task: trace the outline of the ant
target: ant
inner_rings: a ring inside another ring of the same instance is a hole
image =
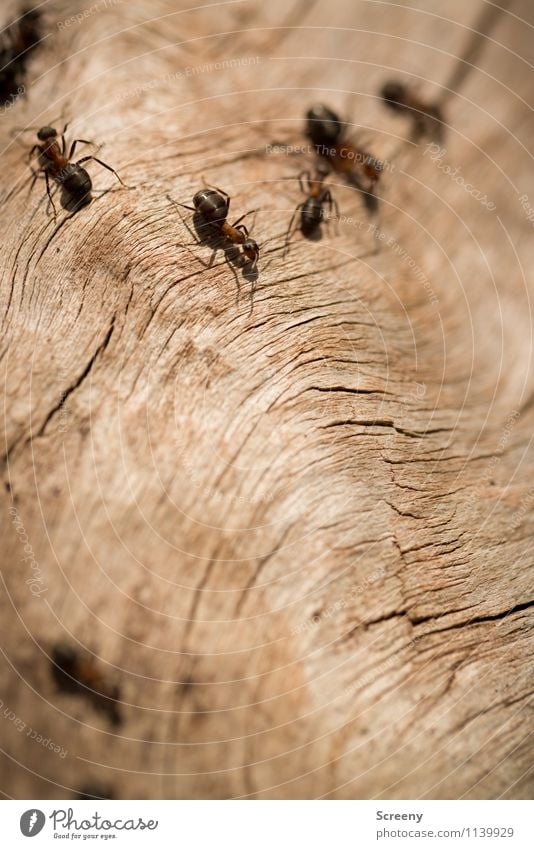
[[[75,798],[79,800],[111,800],[115,798],[115,795],[112,787],[108,784],[103,784],[97,781],[89,781],[81,786],[78,791]]]
[[[192,207],[182,203],[178,203],[171,198],[167,196],[172,203],[199,214],[204,220],[207,225],[211,225],[223,236],[230,240],[233,244],[241,247],[246,258],[251,264],[251,270],[256,270],[257,263],[259,256],[259,247],[256,241],[250,238],[248,229],[244,224],[240,223],[250,212],[244,214],[232,224],[228,223],[227,219],[230,206],[230,196],[224,191],[214,186],[208,186],[194,194]]]
[[[54,128],[49,126],[41,127],[36,134],[39,142],[33,146],[29,154],[29,160],[37,152],[38,156],[39,168],[37,172],[33,171],[31,189],[40,173],[44,173],[48,198],[56,216],[56,210],[50,190],[50,177],[63,189],[69,201],[75,210],[91,202],[92,182],[88,172],[80,166],[87,161],[93,160],[114,174],[122,185],[128,188],[113,168],[93,155],[86,156],[75,162],[70,161],[78,144],[94,144],[84,139],[75,139],[72,143],[67,155],[65,134],[69,124],[66,124],[61,134]]]
[[[420,98],[413,86],[407,85],[401,82],[389,81],[382,86],[380,93],[383,100],[387,107],[399,114],[408,114],[413,122],[413,136],[415,141],[425,136],[431,137],[437,141],[441,140],[443,135],[443,116],[441,108],[436,104],[429,103]]]
[[[28,53],[32,51],[41,40],[42,18],[41,12],[37,8],[25,7],[21,12],[21,16],[18,21],[9,27],[8,32],[14,49],[19,53]]]
[[[231,244],[242,248],[243,254],[250,265],[247,276],[252,275],[252,281],[250,315],[253,309],[254,283],[257,277],[257,265],[260,249],[256,241],[250,237],[247,227],[240,222],[253,211],[247,212],[231,224],[227,221],[231,197],[223,190],[214,186],[207,185],[204,189],[199,190],[193,197],[193,206],[176,202],[167,194],[168,200],[172,203],[194,212],[202,219],[202,226],[211,226],[219,234],[229,240]],[[225,248],[225,259],[232,271],[236,280],[238,292],[237,298],[239,303],[239,280],[228,251]],[[198,239],[184,220],[185,225],[197,244],[202,244],[202,238]],[[215,246],[210,262],[204,267],[211,267],[217,250]],[[200,234],[200,227],[195,223],[196,230]]]
[[[24,8],[20,12],[21,17],[5,29],[0,40],[0,101],[4,103],[25,91],[22,81],[25,75],[28,58],[41,39],[41,14],[38,9]]]
[[[359,166],[359,172],[368,180],[366,190],[370,194],[379,179],[383,166],[381,162],[369,153],[345,138],[346,125],[341,120],[336,113],[324,104],[316,104],[306,112],[306,134],[314,145],[319,156],[326,160],[334,171],[347,175],[350,181],[355,183],[357,187],[361,188],[360,181],[355,172],[355,166]]]
[[[59,642],[53,646],[51,659],[52,675],[60,691],[84,695],[92,701],[94,707],[107,714],[112,724],[116,726],[121,723],[121,717],[117,703],[120,698],[120,690],[117,684],[110,682],[99,669],[94,657],[87,652],[81,651],[65,642]]]
[[[325,206],[331,215],[333,209],[339,219],[339,210],[337,202],[333,197],[329,188],[324,186],[324,180],[327,174],[327,170],[318,168],[316,172],[316,176],[312,179],[310,172],[305,170],[298,175],[299,184],[303,193],[307,195],[306,199],[297,205],[289,224],[286,236],[285,254],[287,252],[291,235],[295,228],[295,222],[300,211],[300,229],[305,238],[315,238],[325,218]],[[306,186],[302,180],[306,178]]]

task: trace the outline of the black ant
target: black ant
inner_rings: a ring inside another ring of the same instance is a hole
[[[291,235],[295,228],[295,223],[300,212],[300,229],[305,238],[312,238],[317,235],[321,225],[325,219],[325,206],[331,215],[333,210],[339,219],[339,210],[338,205],[329,188],[324,186],[324,180],[328,171],[321,169],[317,169],[316,175],[313,180],[309,171],[303,171],[298,177],[300,187],[303,193],[307,195],[306,199],[297,205],[289,224],[286,237],[285,253],[287,252]],[[306,186],[303,181],[304,177],[306,181]]]
[[[210,225],[234,244],[241,247],[246,258],[251,264],[251,270],[255,271],[259,255],[259,247],[256,241],[250,238],[248,229],[244,224],[240,223],[250,212],[243,215],[232,224],[228,223],[227,219],[230,206],[230,196],[224,191],[216,187],[207,187],[194,194],[192,207],[182,203],[178,203],[168,196],[171,202],[189,210],[197,213],[204,219],[206,224]]]
[[[117,684],[108,679],[99,668],[95,658],[87,652],[78,649],[68,643],[61,641],[52,647],[51,668],[52,675],[58,687],[61,691],[84,695],[92,702],[95,708],[107,714],[112,724],[116,726],[120,724],[122,719],[117,703],[120,698],[120,690]]]
[[[41,39],[41,13],[36,9],[22,9],[18,20],[9,25],[4,31],[0,40],[0,101],[4,103],[24,93],[25,89],[22,83],[26,70],[28,58]]]
[[[46,190],[55,215],[56,211],[50,189],[50,177],[63,189],[70,204],[75,210],[91,202],[92,182],[88,172],[80,166],[86,162],[93,160],[114,174],[122,185],[128,188],[113,168],[93,155],[86,156],[75,162],[70,161],[78,144],[94,144],[84,139],[75,139],[72,143],[67,155],[65,133],[69,124],[66,124],[60,136],[55,128],[49,126],[41,127],[36,134],[40,143],[34,145],[29,154],[30,160],[36,151],[38,155],[39,169],[34,174],[31,189],[40,173],[44,173],[46,184]]]
[[[335,172],[345,175],[360,188],[357,173],[364,176],[367,181],[366,192],[372,192],[378,180],[383,169],[383,163],[360,147],[345,138],[346,126],[341,120],[336,113],[324,104],[316,104],[306,112],[306,134],[315,146],[317,154],[325,160]]]
[[[20,54],[28,54],[35,48],[42,38],[41,34],[42,26],[41,13],[38,8],[25,7],[21,12],[19,20],[8,28],[8,32],[14,49]]]
[[[400,82],[388,81],[382,87],[380,93],[385,104],[393,111],[399,114],[408,114],[413,123],[413,131],[414,141],[426,136],[439,141],[443,135],[443,116],[441,108],[436,104],[429,103],[420,98],[412,86]]]

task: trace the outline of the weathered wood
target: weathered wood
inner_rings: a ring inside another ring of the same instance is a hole
[[[534,204],[531,145],[533,8],[524,0],[499,17],[468,73],[458,74],[483,4],[426,2],[421,9],[375,2],[239,3],[188,11],[189,3],[136,1],[91,9],[82,22],[66,23],[84,4],[49,2],[45,12],[46,40],[29,65],[28,96],[2,115],[2,377],[5,396],[2,597],[2,792],[6,797],[65,798],[95,780],[121,797],[524,798],[531,793],[532,571],[532,234],[528,203]],[[314,243],[297,234],[285,259],[280,249],[292,210],[302,199],[294,177],[313,157],[265,150],[270,143],[302,145],[303,110],[320,99],[352,118],[356,137],[387,162],[374,218],[358,193],[331,179],[343,220]],[[77,215],[49,216],[41,181],[29,196],[25,152],[34,136],[11,137],[13,127],[41,125],[61,114],[73,121],[68,133],[104,144],[100,154],[135,190],[123,190],[109,173],[89,164],[96,188],[109,190]],[[195,245],[166,196],[189,203],[203,177],[230,192],[234,217],[257,208],[254,235],[263,246],[252,315],[249,311],[251,282],[219,254],[209,270],[210,247]],[[60,637],[88,648],[121,684],[123,724],[117,729],[81,695],[57,691],[47,658]],[[461,88],[447,98],[446,153],[410,143],[408,124],[383,108],[376,94],[382,81],[398,74],[415,79],[428,98],[453,79]],[[67,753],[55,752],[27,735],[30,727]]]

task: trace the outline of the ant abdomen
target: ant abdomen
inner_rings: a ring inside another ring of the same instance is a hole
[[[210,188],[206,188],[198,191],[194,196],[193,203],[196,211],[200,213],[205,219],[211,223],[217,223],[221,224],[226,220],[228,212],[228,202],[220,193]]]
[[[343,132],[343,125],[337,114],[324,104],[316,104],[308,110],[306,114],[307,124],[307,135],[315,146],[327,146],[336,143],[340,138]]]
[[[304,236],[308,237],[314,234],[324,219],[323,206],[323,202],[321,197],[310,197],[305,202],[301,212],[301,230]]]
[[[60,182],[65,191],[70,197],[73,200],[87,203],[91,200],[92,182],[88,172],[80,166],[70,162],[63,170]]]
[[[404,111],[407,109],[406,102],[406,88],[402,83],[394,81],[388,81],[382,87],[380,93],[387,106],[394,111]]]

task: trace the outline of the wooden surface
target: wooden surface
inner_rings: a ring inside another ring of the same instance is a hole
[[[2,115],[1,279],[3,423],[3,519],[0,791],[8,798],[68,798],[95,781],[119,798],[452,798],[526,798],[532,788],[533,411],[532,315],[534,235],[526,204],[534,205],[532,4],[519,0],[497,18],[473,55],[483,2],[239,2],[192,10],[182,0],[112,4],[66,26],[65,19],[92,4],[51,2],[44,4],[46,40],[29,64],[27,96]],[[343,220],[314,242],[296,234],[287,257],[280,250],[290,216],[302,198],[295,177],[314,157],[266,151],[266,144],[304,145],[303,113],[314,101],[325,101],[352,121],[351,134],[386,162],[375,216],[339,177],[330,180]],[[25,154],[35,139],[31,132],[13,138],[12,127],[39,126],[62,115],[72,121],[68,136],[92,139],[133,190],[126,190],[94,163],[88,166],[100,197],[77,215],[50,216],[41,180],[30,195]],[[249,280],[220,253],[209,270],[210,246],[195,244],[165,195],[188,204],[204,178],[231,193],[233,216],[257,208],[253,234],[262,247],[252,315]],[[58,691],[47,659],[58,638],[86,648],[121,689],[123,723],[118,728],[84,696]],[[385,109],[376,94],[385,78],[413,79],[428,99],[447,92],[445,154],[433,160],[426,143],[411,144],[409,123]]]

